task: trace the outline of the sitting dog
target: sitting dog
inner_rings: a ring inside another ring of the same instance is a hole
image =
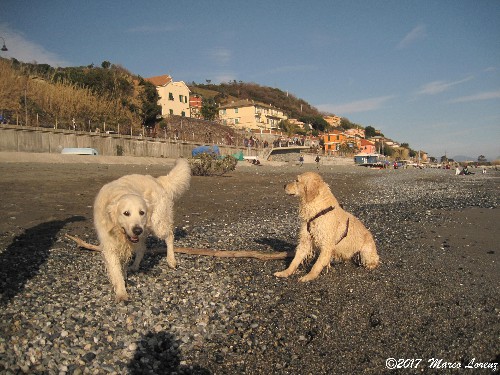
[[[379,260],[375,243],[371,234],[359,220],[341,207],[328,186],[317,173],[307,172],[298,176],[296,181],[285,185],[285,192],[290,195],[300,197],[299,214],[302,220],[298,244],[295,255],[289,266],[286,270],[273,274],[278,277],[287,277],[293,274],[306,257],[312,256],[314,247],[319,249],[319,256],[309,273],[298,280],[304,282],[316,279],[325,266],[329,266],[332,260],[336,261],[352,259],[356,254],[359,258],[359,263],[369,269],[377,267]]]
[[[125,285],[126,267],[135,252],[136,257],[130,270],[137,271],[145,251],[146,230],[150,230],[156,236],[165,240],[167,247],[167,264],[172,268],[176,268],[173,243],[174,239],[173,228],[174,201],[189,188],[191,172],[188,162],[184,159],[178,159],[174,167],[167,175],[156,178],[146,175],[130,175],[124,176],[103,186],[97,196],[94,203],[94,224],[100,241],[100,245],[109,277],[114,289],[117,302],[129,300]]]

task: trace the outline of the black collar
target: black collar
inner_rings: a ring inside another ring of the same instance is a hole
[[[334,210],[336,208],[333,206],[329,206],[316,214],[316,215],[307,221],[307,231],[310,232],[310,225],[313,221],[322,216]]]

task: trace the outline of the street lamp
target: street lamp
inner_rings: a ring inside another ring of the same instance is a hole
[[[3,41],[3,45],[1,49],[1,51],[8,51],[8,50],[5,44],[5,39],[2,37],[0,37]]]

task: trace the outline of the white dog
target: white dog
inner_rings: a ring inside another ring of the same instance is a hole
[[[172,268],[177,267],[174,253],[173,214],[174,201],[189,188],[191,172],[187,159],[178,159],[174,167],[168,175],[155,178],[148,175],[129,175],[122,177],[103,186],[95,199],[94,208],[94,223],[99,239],[109,277],[115,292],[117,301],[127,301],[128,297],[125,284],[126,267],[135,252],[136,257],[130,270],[137,271],[145,251],[146,230],[149,229],[156,236],[165,240],[167,247],[167,263]]]
[[[347,260],[355,257],[359,257],[359,263],[368,269],[374,269],[379,263],[379,257],[376,250],[376,245],[370,232],[357,218],[343,209],[319,174],[312,172],[307,172],[298,176],[297,180],[285,186],[285,193],[300,198],[299,213],[302,222],[300,232],[300,237],[294,258],[287,269],[273,274],[278,277],[287,277],[294,273],[305,258],[312,256],[316,247],[319,251],[319,256],[309,273],[298,280],[303,282],[312,280],[318,277],[323,268],[329,266],[331,261]]]

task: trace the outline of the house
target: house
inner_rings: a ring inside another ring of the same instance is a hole
[[[325,116],[323,117],[326,122],[332,127],[339,127],[341,123],[341,117],[334,115],[330,115],[332,116]]]
[[[189,101],[190,113],[192,118],[198,118],[198,119],[202,118],[201,112],[202,106],[202,98],[199,94],[195,94],[189,97]]]
[[[365,138],[365,129],[361,128],[350,128],[352,129],[348,129],[344,132],[348,135],[355,137],[361,138]]]
[[[358,147],[360,151],[361,152],[367,154],[375,154],[376,152],[376,148],[375,143],[365,139],[361,139],[359,142]]]
[[[162,117],[166,117],[170,115],[174,115],[190,117],[190,108],[189,101],[190,91],[186,84],[182,81],[176,82],[172,81],[172,78],[168,75],[163,75],[147,78],[144,80],[151,82],[156,88],[160,97],[158,103],[162,109]]]
[[[349,135],[339,130],[334,129],[328,133],[323,135],[324,150],[326,154],[334,154],[340,150],[341,145],[345,145],[353,150],[357,146],[355,137]]]
[[[219,118],[224,125],[232,126],[236,128],[245,129],[263,129],[265,130],[277,128],[280,121],[288,119],[283,110],[282,110],[270,105],[252,101],[247,99],[220,106],[218,110],[219,114]]]
[[[381,164],[379,157],[380,155],[373,153],[361,153],[354,156],[354,160],[355,164],[366,164],[375,166],[377,164]]]

